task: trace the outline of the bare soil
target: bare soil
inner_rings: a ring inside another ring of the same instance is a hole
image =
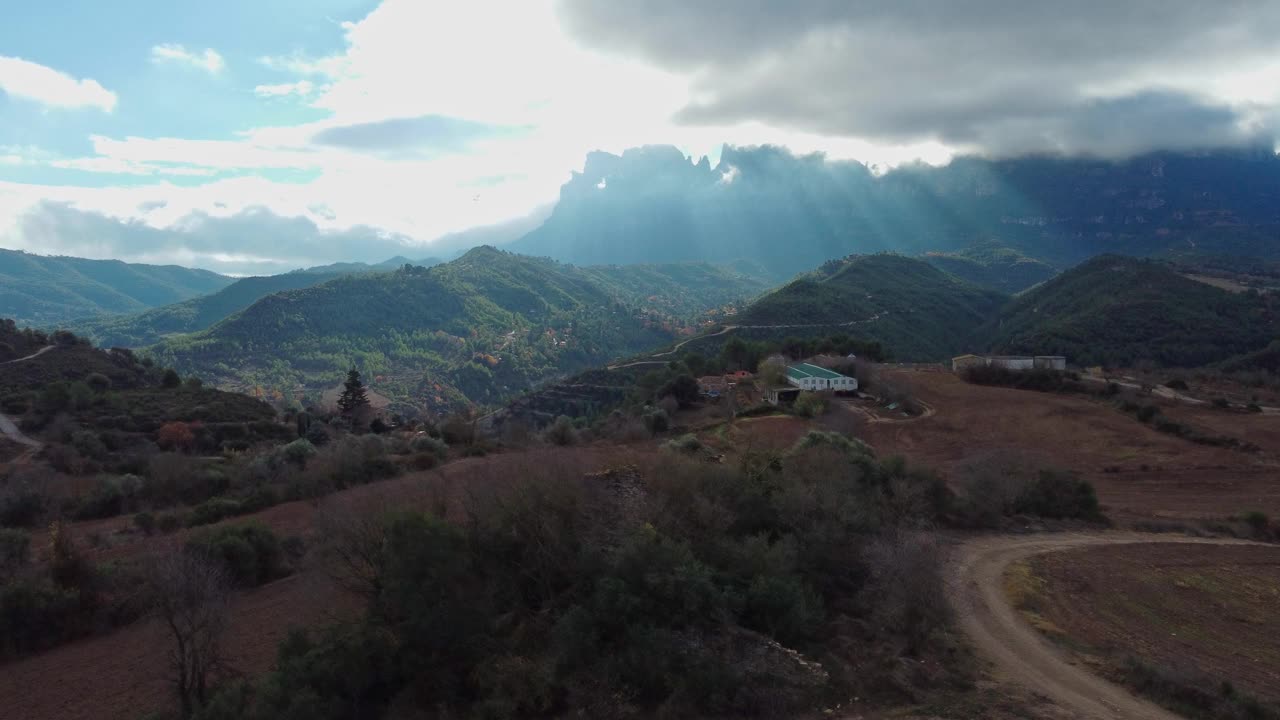
[[[1149,665],[1210,677],[1212,690],[1223,681],[1230,681],[1239,690],[1269,701],[1280,701],[1280,616],[1273,611],[1280,594],[1280,547],[1226,545],[1218,546],[1167,544],[1163,543],[1104,547],[1041,555],[1030,560],[1030,572],[1035,581],[1034,596],[1027,600],[1041,619],[1041,627],[1076,649],[1083,662],[1109,669],[1122,664],[1129,655],[1140,657]]]
[[[1167,543],[1172,555],[1187,551],[1188,546],[1213,545],[1246,546],[1243,541],[1224,539],[1199,539],[1129,533],[1063,533],[1021,536],[993,536],[974,538],[962,544],[950,569],[950,582],[959,624],[982,656],[991,663],[994,678],[1046,697],[1073,717],[1106,720],[1176,720],[1177,716],[1072,662],[1070,655],[1041,636],[1012,605],[1006,589],[1006,571],[1010,565],[1034,556],[1075,549],[1090,556],[1112,547],[1142,543]]]
[[[1267,415],[1224,414],[1212,408],[1192,408],[1157,399],[1170,417],[1257,443],[1263,450],[1254,454],[1198,444],[1155,430],[1105,403],[1083,397],[974,385],[947,373],[893,373],[904,378],[936,414],[902,423],[868,423],[860,434],[882,455],[900,455],[949,477],[962,463],[986,451],[1010,449],[1034,454],[1048,464],[1075,471],[1094,484],[1107,514],[1121,523],[1152,519],[1175,520],[1221,519],[1256,510],[1280,516],[1280,418]]]

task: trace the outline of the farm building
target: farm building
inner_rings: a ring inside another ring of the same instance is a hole
[[[1034,368],[1061,370],[1066,370],[1066,358],[1063,356],[1034,356]]]
[[[700,392],[705,395],[718,395],[727,391],[729,387],[729,383],[725,376],[719,375],[702,376],[697,380]]]
[[[770,388],[765,392],[765,401],[772,405],[789,405],[794,403],[800,392],[800,388],[787,386]]]
[[[985,356],[970,354],[953,357],[951,362],[952,370],[957,372],[974,367],[997,367],[1012,370],[1047,369],[1066,370],[1066,358],[1062,356]]]
[[[786,371],[786,377],[789,384],[802,390],[815,391],[825,391],[850,392],[858,389],[857,380],[809,363],[787,364]]]

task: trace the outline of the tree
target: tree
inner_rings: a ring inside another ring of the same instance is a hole
[[[337,403],[342,415],[349,417],[354,415],[359,411],[369,406],[369,402],[364,385],[356,368],[352,367],[349,371],[342,393],[339,398]]]
[[[177,372],[171,368],[167,368],[162,375],[162,387],[170,389],[178,388],[181,384],[181,378]]]
[[[221,642],[227,623],[230,594],[230,585],[226,571],[221,563],[196,553],[181,551],[157,558],[152,564],[150,578],[156,612],[173,641],[168,652],[168,662],[183,718],[188,718],[207,701],[212,678],[221,661]]]

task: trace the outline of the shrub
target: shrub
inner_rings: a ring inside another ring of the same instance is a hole
[[[92,373],[85,377],[86,384],[96,393],[101,393],[105,392],[111,388],[112,382],[107,376],[100,373]]]
[[[143,511],[134,515],[133,520],[134,526],[140,531],[149,536],[153,535],[157,527],[157,522],[155,516],[149,512]]]
[[[446,459],[448,451],[448,445],[442,440],[433,437],[425,433],[422,433],[415,437],[410,444],[411,449],[415,452],[429,454],[440,460]]]
[[[53,645],[76,634],[78,630],[76,621],[81,605],[81,595],[73,589],[59,587],[45,580],[17,580],[0,587],[0,649],[4,654],[11,655],[33,652]]]
[[[113,477],[103,477],[98,479],[95,485],[88,495],[82,500],[74,515],[76,519],[81,520],[98,519],[117,516],[123,512],[126,504],[126,497],[119,482]]]
[[[1138,420],[1145,423],[1150,422],[1160,414],[1159,408],[1153,405],[1144,405],[1138,407],[1136,411],[1136,416]]]
[[[793,408],[796,414],[802,417],[811,418],[824,414],[827,410],[827,400],[818,393],[808,392],[802,392],[795,402]]]
[[[577,440],[577,434],[574,428],[572,420],[566,416],[561,415],[548,427],[544,434],[545,439],[556,446],[566,446],[574,444]]]
[[[242,502],[229,498],[214,497],[207,500],[192,508],[186,524],[190,527],[215,523],[226,518],[232,517],[245,513]]]
[[[1164,383],[1165,386],[1173,390],[1186,391],[1189,389],[1188,385],[1185,380],[1179,378],[1175,378]]]
[[[251,523],[223,527],[194,536],[186,543],[186,549],[223,562],[234,583],[242,587],[254,587],[282,576],[288,571],[283,561],[284,557],[279,537],[262,525]]]
[[[1242,519],[1250,528],[1254,536],[1258,538],[1265,538],[1269,536],[1270,532],[1270,519],[1265,513],[1258,511],[1252,511],[1244,515]]]
[[[1222,409],[1226,409],[1230,408],[1230,402],[1224,397],[1215,397],[1212,401],[1212,405],[1217,408]]]
[[[1017,499],[1014,509],[1017,513],[1057,519],[1069,518],[1095,520],[1101,517],[1095,490],[1089,482],[1081,480],[1066,472],[1049,470],[1042,470]]]
[[[0,584],[6,583],[29,562],[30,537],[26,532],[12,528],[0,528]]]
[[[156,528],[161,532],[166,534],[173,532],[185,524],[181,515],[175,512],[160,513],[156,517]]]
[[[670,426],[669,415],[664,411],[657,408],[651,408],[642,417],[643,422],[647,430],[652,434],[656,434],[667,431]]]
[[[169,389],[175,389],[181,386],[182,381],[180,376],[173,368],[166,368],[162,374],[161,383],[162,387]]]
[[[195,435],[190,425],[186,422],[174,421],[163,424],[157,432],[156,441],[160,448],[165,450],[189,452],[194,447]]]
[[[316,422],[312,422],[307,425],[304,437],[315,447],[322,447],[328,443],[330,438],[329,433],[322,423]]]
[[[1262,413],[1262,408],[1258,403],[1250,401],[1245,407],[1246,411],[1253,413]]]
[[[705,447],[695,434],[690,433],[671,440],[664,444],[664,448],[678,452],[693,454],[702,450]]]
[[[792,452],[819,447],[831,447],[842,451],[862,454],[870,456],[874,454],[869,446],[857,439],[848,437],[839,433],[830,431],[811,430],[798,440]]]
[[[0,490],[0,525],[9,526],[29,526],[35,524],[45,513],[47,500],[44,494],[26,485],[16,483]]]
[[[317,451],[310,441],[304,438],[300,438],[281,447],[280,451],[285,460],[297,466],[301,466],[305,465],[306,461],[317,454]]]

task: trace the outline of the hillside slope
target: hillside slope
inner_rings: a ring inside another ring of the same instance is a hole
[[[92,318],[71,324],[68,328],[102,346],[135,348],[156,343],[167,335],[195,332],[209,327],[272,293],[313,286],[340,277],[340,273],[294,272],[271,276],[242,278],[215,293],[131,315]]]
[[[878,254],[829,263],[813,273],[760,298],[734,320],[737,325],[843,324],[861,320],[866,322],[848,329],[848,333],[883,343],[896,360],[935,361],[967,348],[975,330],[994,317],[1007,298],[1004,294],[971,285],[920,260],[892,254]],[[778,331],[785,334],[793,331],[784,327]]]
[[[159,360],[227,387],[264,390],[300,400],[314,399],[322,389],[335,385],[353,363],[360,368],[376,391],[404,404],[403,409],[451,410],[472,403],[501,402],[544,378],[594,365],[667,342],[674,336],[661,315],[645,310],[639,301],[655,293],[645,281],[628,286],[610,279],[615,270],[594,271],[480,247],[454,261],[428,269],[412,267],[385,274],[341,277],[318,286],[270,295],[207,331],[166,341],[153,349]],[[656,288],[667,288],[677,281],[668,278]]]
[[[1280,331],[1280,299],[1273,294],[1234,294],[1184,277],[1166,265],[1153,261],[1109,255],[1092,259],[1019,297],[985,330],[993,350],[1004,352],[1059,354],[1080,365],[1130,366],[1139,361],[1148,360],[1167,366],[1195,367],[1264,348]]]
[[[1052,266],[994,241],[985,241],[954,252],[945,253],[939,252],[928,253],[921,258],[931,265],[975,285],[1009,294],[1020,292],[1054,276],[1056,272]]]
[[[91,315],[136,312],[214,292],[234,282],[233,278],[206,271],[173,266],[131,264],[113,260],[91,260],[79,258],[38,256],[18,251],[0,249],[0,315],[15,318],[18,322],[49,327]]]

